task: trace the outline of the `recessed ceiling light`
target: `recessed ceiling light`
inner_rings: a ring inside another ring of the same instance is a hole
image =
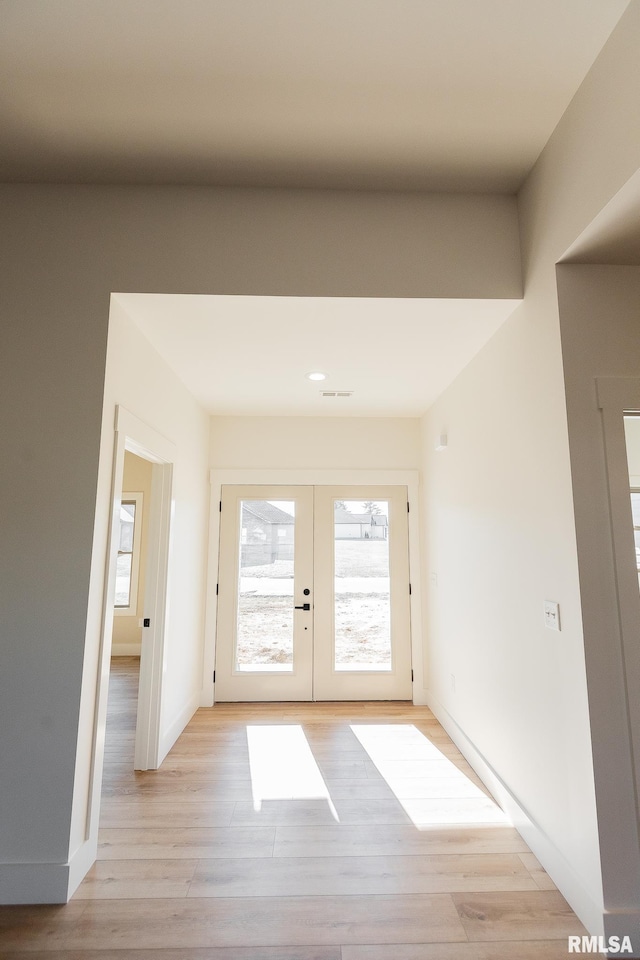
[[[307,374],[307,378],[312,381],[322,381],[326,379],[326,374],[319,372],[314,372]]]

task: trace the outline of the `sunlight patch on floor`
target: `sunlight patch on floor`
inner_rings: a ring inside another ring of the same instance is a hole
[[[466,824],[507,825],[511,823],[498,805],[477,786],[422,733],[413,724],[364,724],[351,726],[352,731],[415,825],[422,830],[435,825],[462,825]]]
[[[327,786],[314,757],[301,725],[258,725],[246,727],[254,810],[260,811],[263,801],[281,799],[325,799],[335,820],[340,821]]]

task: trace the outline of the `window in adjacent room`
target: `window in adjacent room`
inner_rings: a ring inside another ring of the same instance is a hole
[[[139,566],[142,519],[142,493],[123,493],[121,502],[118,551],[116,571],[115,613],[122,615],[135,615],[137,607]]]

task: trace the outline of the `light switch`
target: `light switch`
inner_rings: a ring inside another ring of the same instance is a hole
[[[561,630],[560,619],[560,610],[558,602],[544,601],[544,616],[545,626],[549,629],[559,631]]]

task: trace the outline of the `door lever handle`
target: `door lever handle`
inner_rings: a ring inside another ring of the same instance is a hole
[[[306,611],[310,611],[311,607],[310,603],[305,603],[299,606],[294,606],[294,609],[300,609]]]

